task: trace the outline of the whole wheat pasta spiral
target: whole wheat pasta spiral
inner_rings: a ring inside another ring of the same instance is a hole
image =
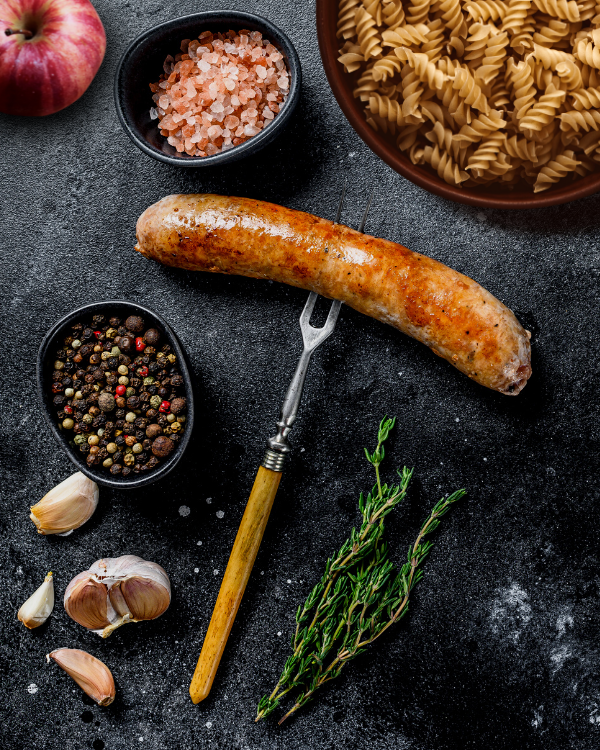
[[[337,32],[341,46],[339,61],[353,77],[353,96],[364,105],[367,124],[392,141],[413,163],[435,171],[440,178],[455,186],[486,186],[498,181],[508,189],[524,184],[537,193],[564,181],[571,181],[600,168],[600,0],[340,0]]]

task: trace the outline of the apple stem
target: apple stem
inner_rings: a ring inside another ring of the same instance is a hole
[[[23,34],[26,39],[30,38],[34,35],[30,30],[26,29],[16,29],[6,28],[5,31],[5,35],[10,36],[10,35]]]

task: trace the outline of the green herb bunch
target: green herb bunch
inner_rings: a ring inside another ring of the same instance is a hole
[[[291,641],[293,653],[286,662],[281,676],[272,694],[262,697],[258,705],[256,722],[274,712],[287,693],[297,690],[295,703],[279,722],[283,722],[311,699],[319,688],[339,676],[345,666],[407,612],[410,593],[422,576],[421,564],[431,549],[432,543],[423,539],[439,525],[439,520],[455,502],[465,494],[465,490],[459,490],[436,504],[421,529],[414,544],[408,550],[407,561],[399,571],[389,558],[387,543],[383,541],[384,519],[405,497],[414,470],[399,469],[400,484],[390,486],[381,483],[379,467],[385,456],[384,444],[396,420],[384,418],[379,426],[377,447],[371,454],[365,449],[366,458],[375,468],[376,483],[366,497],[360,493],[359,506],[363,520],[359,529],[354,529],[337,554],[328,559],[322,579],[312,590],[303,606],[297,608],[296,629]]]

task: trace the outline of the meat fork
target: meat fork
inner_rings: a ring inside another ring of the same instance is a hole
[[[280,483],[286,456],[291,451],[288,436],[298,413],[304,383],[312,352],[329,337],[334,330],[342,302],[334,300],[323,328],[316,328],[310,325],[310,320],[318,295],[311,291],[300,317],[300,324],[304,348],[292,380],[285,397],[277,427],[277,434],[268,440],[267,449],[255,480],[230,556],[190,688],[191,700],[196,704],[205,699],[210,691],[259,549],[273,503]],[[372,191],[358,230],[363,231],[373,195]],[[344,184],[334,223],[339,222],[346,188]]]

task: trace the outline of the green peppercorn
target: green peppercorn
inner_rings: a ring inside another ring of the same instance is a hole
[[[118,449],[118,447],[116,443],[112,442],[106,446],[106,450],[110,453],[115,453]]]
[[[114,338],[117,334],[117,329],[115,328],[110,328],[105,332],[105,337],[110,339]]]
[[[142,452],[143,451],[143,447],[141,443],[136,443],[132,446],[132,450],[134,454],[137,454]]]
[[[119,375],[127,375],[129,371],[127,366],[123,364],[119,365],[119,366],[117,371]]]
[[[125,418],[126,422],[130,423],[134,422],[136,418],[136,414],[132,411],[131,411],[126,414]]]
[[[72,429],[74,425],[74,420],[70,418],[65,418],[62,423],[62,427],[66,429]]]
[[[87,424],[91,424],[93,420],[93,416],[87,413],[83,415],[82,421]]]
[[[72,342],[71,347],[74,349],[78,349],[82,344],[80,340],[76,339]]]
[[[102,438],[105,432],[105,430],[104,428],[100,428],[97,430],[97,434],[99,438]]]
[[[150,400],[150,404],[153,409],[158,409],[162,403],[162,399],[157,395],[153,395]]]
[[[135,463],[135,459],[133,454],[131,453],[127,453],[124,457],[123,461],[126,466],[131,466]]]
[[[169,354],[167,357],[168,361],[172,364],[174,364],[175,363],[177,358],[176,355],[172,354]]]
[[[134,388],[132,387],[128,387],[126,390],[125,396],[128,398],[129,397],[135,395],[136,392]]]
[[[155,378],[152,376],[148,376],[143,379],[143,385],[146,386],[151,385],[155,382]]]
[[[99,437],[96,435],[91,434],[88,438],[87,442],[91,445],[98,445],[100,441]]]
[[[75,445],[80,445],[86,442],[86,439],[84,435],[79,434],[75,436],[74,441]]]
[[[118,357],[121,352],[118,346],[113,346],[110,351],[111,356],[114,357]]]
[[[109,468],[112,466],[113,462],[112,458],[108,457],[102,462],[103,467]]]

